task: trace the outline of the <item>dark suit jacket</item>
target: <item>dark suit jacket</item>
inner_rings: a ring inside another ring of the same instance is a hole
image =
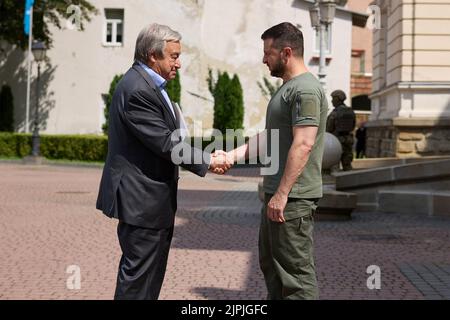
[[[177,206],[178,166],[173,163],[171,156],[172,150],[181,140],[173,141],[172,134],[179,126],[160,91],[146,72],[139,64],[135,63],[127,72],[118,84],[113,97],[109,112],[108,153],[102,176],[96,207],[109,217],[117,218],[128,224],[155,229],[167,228],[173,225]],[[204,176],[207,172],[209,157],[205,163],[202,151],[185,145],[191,153],[183,155],[184,162],[179,165],[200,176]],[[201,164],[187,164],[193,162],[194,157],[203,159]]]

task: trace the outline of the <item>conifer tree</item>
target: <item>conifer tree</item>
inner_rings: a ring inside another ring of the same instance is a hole
[[[106,94],[105,104],[104,115],[106,120],[102,127],[102,129],[105,135],[109,134],[108,133],[109,123],[109,109],[112,102],[113,96],[117,85],[122,78],[124,74],[118,74],[120,75],[115,75],[110,85],[109,91],[107,95]]]

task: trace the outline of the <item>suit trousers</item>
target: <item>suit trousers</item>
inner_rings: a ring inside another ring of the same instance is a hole
[[[144,228],[132,225],[119,221],[117,229],[118,237],[122,253],[118,270],[116,289],[114,299],[119,300],[157,300],[162,286],[166,270],[168,256],[173,233],[173,226],[167,229],[156,229]]]

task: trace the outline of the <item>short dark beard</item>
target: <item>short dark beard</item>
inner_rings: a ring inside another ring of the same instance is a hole
[[[282,78],[282,77],[285,73],[286,69],[285,65],[283,64],[281,59],[279,60],[278,60],[276,65],[272,66],[271,74],[272,76]]]

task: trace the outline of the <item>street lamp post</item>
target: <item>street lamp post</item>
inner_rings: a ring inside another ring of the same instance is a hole
[[[319,32],[320,46],[320,51],[319,70],[318,74],[320,82],[325,90],[326,88],[326,39],[325,39],[329,26],[333,23],[335,12],[336,4],[334,0],[316,0],[314,6],[310,8],[310,14],[311,24],[314,29]]]
[[[36,104],[34,118],[34,127],[32,137],[32,152],[30,157],[32,162],[37,163],[41,163],[40,150],[40,145],[39,122],[39,103],[40,91],[39,93],[40,88],[39,83],[40,85],[40,63],[45,59],[46,53],[46,47],[44,43],[40,41],[37,41],[32,44],[32,52],[35,60],[37,64],[38,74],[37,72],[36,87]]]

